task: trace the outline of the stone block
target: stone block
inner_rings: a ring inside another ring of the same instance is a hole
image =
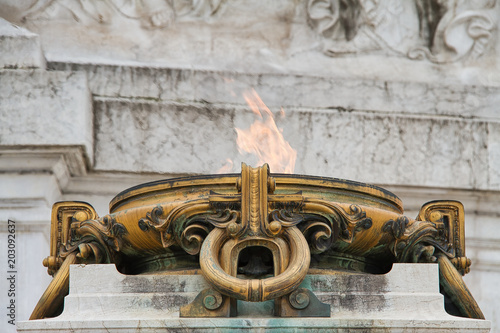
[[[371,183],[478,189],[499,189],[498,184],[490,182],[487,176],[489,160],[488,140],[497,133],[489,132],[487,122],[456,118],[445,118],[386,115],[368,112],[351,112],[335,109],[289,109],[285,118],[277,117],[278,127],[283,128],[284,136],[297,151],[296,173],[351,179]],[[255,119],[252,113],[243,107],[194,103],[174,103],[150,101],[134,101],[118,99],[100,99],[95,103],[96,123],[96,170],[105,171],[150,172],[178,174],[191,173],[216,173],[228,158],[235,161],[234,171],[239,171],[240,162],[256,163],[252,156],[240,156],[237,150],[235,127],[247,129]]]
[[[0,17],[0,68],[45,68],[45,59],[42,52],[40,43],[39,36],[23,28],[13,24]]]
[[[241,93],[251,88],[255,89],[269,107],[284,107],[286,111],[293,107],[339,109],[363,111],[376,111],[385,114],[407,114],[435,116],[445,115],[469,118],[479,118],[498,119],[497,106],[500,102],[500,90],[499,86],[475,85],[466,85],[439,81],[425,82],[402,81],[398,78],[389,78],[382,80],[355,78],[341,78],[334,76],[288,73],[284,74],[270,73],[241,73],[233,71],[173,68],[149,65],[149,66],[89,64],[50,62],[50,68],[67,71],[85,71],[89,79],[89,87],[93,94],[104,97],[118,97],[159,101],[192,102],[206,102],[214,104],[244,104]]]
[[[31,147],[41,148],[66,147],[79,147],[89,163],[93,157],[93,117],[91,99],[84,73],[64,72],[49,72],[41,70],[0,70],[0,126],[0,149],[10,150]]]

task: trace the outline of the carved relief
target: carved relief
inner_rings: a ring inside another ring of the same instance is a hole
[[[297,14],[307,18],[308,25],[318,34],[324,54],[334,57],[362,54],[380,54],[405,57],[414,60],[426,60],[436,63],[446,63],[477,59],[490,50],[495,39],[495,35],[498,25],[498,14],[499,6],[496,0],[414,0],[410,1],[388,0],[308,0],[301,9],[305,11]],[[154,0],[150,1],[130,0],[75,0],[71,1],[55,0],[35,0],[30,9],[21,15],[24,21],[68,21],[86,25],[98,24],[104,26],[115,27],[134,22],[130,28],[138,26],[145,29],[167,29],[178,22],[208,21],[212,18],[219,16],[226,2],[222,0]],[[290,8],[297,5],[289,4]]]
[[[492,39],[492,35],[495,24],[492,18],[487,11],[475,10],[465,10],[456,14],[452,8],[441,7],[439,11],[443,13],[438,22],[427,22],[421,26],[420,35],[425,37],[425,41],[428,43],[428,47],[417,47],[408,51],[408,57],[412,59],[419,59],[426,58],[433,62],[440,63],[452,62],[464,59],[476,59],[482,55],[487,49]]]
[[[113,20],[120,19],[131,20],[139,22],[142,28],[151,29],[167,28],[176,21],[189,21],[207,18],[214,14],[219,10],[222,0],[158,0],[148,1],[134,0],[130,1],[126,0],[111,0],[97,1],[93,0],[89,1],[80,0],[74,1],[50,0],[37,0],[24,15],[24,20],[39,19],[43,20],[46,19],[70,19],[79,23],[89,23],[112,24]]]
[[[492,34],[498,22],[496,12],[498,10],[496,0],[486,1],[469,1],[451,0],[447,1],[431,0],[397,1],[350,0],[309,0],[307,4],[307,13],[310,25],[322,36],[325,54],[332,56],[340,56],[345,54],[378,53],[406,56],[411,59],[425,59],[437,63],[445,63],[468,59],[476,59],[486,52],[493,39]]]
[[[263,207],[259,208],[252,207],[259,203],[258,196],[250,195],[250,201],[248,220],[244,218],[240,205],[232,201],[240,199],[241,195],[231,196],[218,195],[213,193],[208,200],[197,200],[189,202],[176,208],[163,218],[163,209],[160,205],[154,208],[138,221],[139,228],[146,233],[152,230],[160,233],[163,246],[167,248],[175,244],[181,247],[188,253],[194,255],[198,254],[205,238],[213,228],[224,229],[229,237],[236,238],[248,233],[254,236],[275,237],[282,233],[284,229],[297,226],[308,241],[311,252],[317,254],[328,250],[336,239],[340,239],[347,243],[351,243],[356,234],[372,227],[372,221],[358,205],[350,205],[348,210],[337,204],[319,200],[304,200],[300,194],[275,198],[269,193],[270,202]],[[255,220],[260,214],[263,210],[263,216]],[[222,200],[230,201],[224,204]],[[250,188],[250,194],[254,192]]]

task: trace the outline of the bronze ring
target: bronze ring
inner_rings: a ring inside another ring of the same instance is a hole
[[[229,274],[223,270],[219,261],[219,251],[224,243],[228,238],[226,231],[222,229],[216,228],[208,235],[203,243],[200,254],[200,265],[202,273],[207,281],[217,290],[221,293],[227,296],[245,301],[258,302],[274,299],[290,293],[298,287],[305,277],[309,268],[310,260],[310,253],[308,243],[298,228],[294,227],[290,227],[283,232],[283,236],[289,245],[291,253],[288,265],[284,272],[276,276],[263,279],[240,279]]]

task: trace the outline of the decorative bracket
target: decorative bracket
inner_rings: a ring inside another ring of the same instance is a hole
[[[428,221],[434,223],[439,233],[437,237],[447,242],[448,242],[449,247],[454,250],[452,262],[459,272],[463,275],[469,272],[470,270],[471,261],[465,255],[465,234],[464,230],[465,224],[465,216],[463,204],[461,202],[447,200],[449,201],[432,201],[423,205],[418,215],[417,220],[424,221]]]
[[[126,228],[115,220],[113,216],[109,215],[99,218],[93,207],[87,203],[75,201],[54,203],[52,210],[50,256],[43,260],[43,265],[48,268],[48,273],[54,277],[30,316],[30,320],[54,316],[58,314],[63,305],[64,297],[69,291],[69,269],[71,264],[84,263],[104,263],[117,262],[122,236],[127,233]]]

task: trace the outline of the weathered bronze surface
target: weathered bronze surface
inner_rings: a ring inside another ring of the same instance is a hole
[[[369,273],[386,273],[395,262],[439,263],[442,292],[453,304],[452,313],[466,317],[485,319],[460,276],[469,271],[470,261],[465,255],[463,206],[457,201],[430,202],[422,207],[416,220],[404,216],[401,202],[394,194],[374,186],[336,179],[295,175],[270,174],[267,165],[254,169],[243,164],[241,174],[201,176],[165,180],[137,186],[121,193],[111,201],[109,214],[99,219],[90,204],[76,202],[63,202],[54,204],[52,218],[51,255],[43,263],[54,277],[30,318],[35,319],[57,315],[68,289],[69,263],[114,263],[123,274],[190,272],[196,274],[200,271],[212,287],[201,292],[193,302],[180,309],[180,316],[237,316],[236,300],[257,302],[275,300],[275,316],[330,316],[330,306],[320,302],[311,291],[298,287],[306,275],[345,270]]]

